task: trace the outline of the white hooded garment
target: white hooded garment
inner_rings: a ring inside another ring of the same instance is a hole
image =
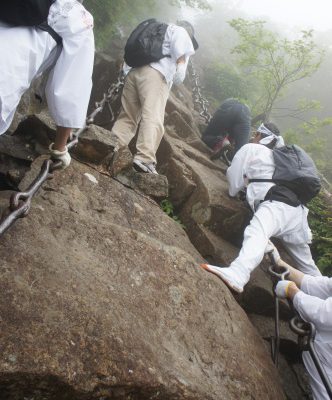
[[[296,294],[293,301],[295,307],[303,319],[308,322],[312,322],[316,328],[316,336],[314,345],[322,365],[331,382],[332,382],[332,278],[324,277],[314,277],[305,275],[301,284],[301,291]],[[303,360],[310,377],[311,386],[315,400],[329,400],[329,397],[319,375],[310,355],[308,352],[303,352]]]
[[[243,243],[238,257],[229,265],[237,269],[244,284],[249,280],[250,274],[260,263],[264,256],[264,251],[271,236],[282,240],[286,249],[295,262],[295,266],[307,275],[321,275],[312,258],[308,244],[311,240],[311,232],[307,220],[308,209],[303,206],[294,207],[278,201],[263,201],[268,191],[275,184],[271,182],[257,182],[248,184],[248,179],[271,179],[275,169],[273,151],[262,144],[250,143],[245,145],[236,153],[231,165],[227,171],[227,177],[229,184],[229,196],[235,196],[239,191],[247,186],[247,201],[255,213],[250,223],[245,230]]]
[[[39,76],[55,62],[54,66],[49,74],[45,92],[50,112],[56,124],[64,127],[79,128],[84,125],[92,84],[91,78],[92,74],[94,55],[93,17],[77,0],[56,0],[49,10],[48,23],[62,38],[63,42],[60,56],[57,55],[57,46],[50,34],[34,27],[13,27],[0,23],[0,134],[5,132],[11,124],[17,106],[23,93],[29,88],[33,79]]]

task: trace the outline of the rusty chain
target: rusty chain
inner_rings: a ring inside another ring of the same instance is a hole
[[[53,172],[61,168],[61,162],[52,159],[48,159],[43,162],[39,173],[35,179],[31,184],[26,191],[22,192],[13,193],[10,199],[9,206],[4,216],[0,222],[0,236],[18,219],[27,216],[31,206],[31,202],[33,197],[38,191],[45,181],[49,179],[53,176]],[[85,125],[73,133],[68,142],[67,145],[68,150],[72,149],[77,143],[80,135],[87,129],[89,125],[93,123],[97,114],[103,111],[106,104],[107,104],[111,119],[110,123],[115,119],[114,114],[111,106],[111,102],[115,101],[120,93],[121,89],[124,84],[124,76],[121,69],[116,82],[112,83],[100,102],[95,102],[95,109],[86,119]]]
[[[195,67],[192,61],[193,60],[189,60],[189,71],[191,76],[191,80],[193,87],[193,98],[194,106],[197,111],[199,111],[200,116],[205,120],[205,121],[207,125],[210,121],[212,117],[208,110],[209,103],[207,99],[203,96],[199,76]]]

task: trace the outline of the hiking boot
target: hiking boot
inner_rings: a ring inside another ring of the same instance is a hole
[[[211,265],[207,264],[201,264],[200,267],[214,274],[220,278],[229,288],[238,293],[242,293],[244,285],[247,283],[247,279],[241,276],[241,271],[238,271],[234,268],[228,267],[224,268]]]
[[[133,165],[134,169],[138,172],[142,172],[156,174],[158,175],[158,171],[157,173],[155,166],[157,165],[154,163],[144,163],[144,162],[137,159],[134,159],[133,161]]]
[[[228,151],[232,148],[231,144],[227,137],[224,137],[217,142],[212,149],[213,150],[213,154],[211,155],[210,159],[213,160],[220,158],[222,155],[224,153]]]

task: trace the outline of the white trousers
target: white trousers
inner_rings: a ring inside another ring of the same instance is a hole
[[[310,384],[313,394],[314,400],[331,400],[322,382],[318,372],[309,352],[303,352],[302,357],[307,371],[309,375],[310,380]],[[315,341],[314,344],[319,358],[323,367],[331,382],[332,382],[332,359],[331,361],[332,353],[332,343],[324,343],[319,341]]]
[[[274,237],[282,240],[287,252],[291,255],[295,262],[295,266],[304,273],[315,276],[321,275],[312,258],[311,252],[308,244],[311,240],[311,232],[307,220],[307,216],[308,210],[303,206],[293,207],[286,204],[275,201],[265,201],[258,208],[249,224],[245,230],[243,243],[238,257],[232,262],[230,266],[239,269],[242,273],[244,280],[249,280],[250,274],[261,262],[264,256],[265,249],[270,238]]]
[[[56,0],[49,10],[48,23],[63,38],[63,46],[60,54],[49,75],[46,87],[46,96],[50,112],[56,124],[64,127],[79,128],[84,125],[92,84],[92,75],[94,52],[93,18],[77,0]],[[6,131],[11,123],[17,106],[23,93],[29,88],[32,80],[44,72],[55,59],[55,52],[56,44],[54,40],[48,33],[33,27],[11,27],[5,24],[0,24],[0,134]]]

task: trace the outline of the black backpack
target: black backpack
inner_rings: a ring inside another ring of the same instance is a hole
[[[50,33],[57,43],[61,43],[61,38],[47,23],[47,19],[50,7],[56,0],[0,0],[0,21],[4,22],[10,25],[17,26],[35,26]]]
[[[164,23],[159,22],[154,19],[149,19],[139,24],[130,35],[126,43],[125,48],[124,60],[129,67],[140,67],[159,60],[165,57],[171,57],[168,55],[162,55],[162,47],[168,25]]]
[[[249,182],[273,182],[288,189],[296,195],[298,199],[302,204],[306,204],[318,194],[321,188],[321,184],[315,164],[308,154],[300,147],[296,145],[289,145],[274,149],[273,148],[273,153],[275,165],[275,170],[272,179],[250,179]]]

